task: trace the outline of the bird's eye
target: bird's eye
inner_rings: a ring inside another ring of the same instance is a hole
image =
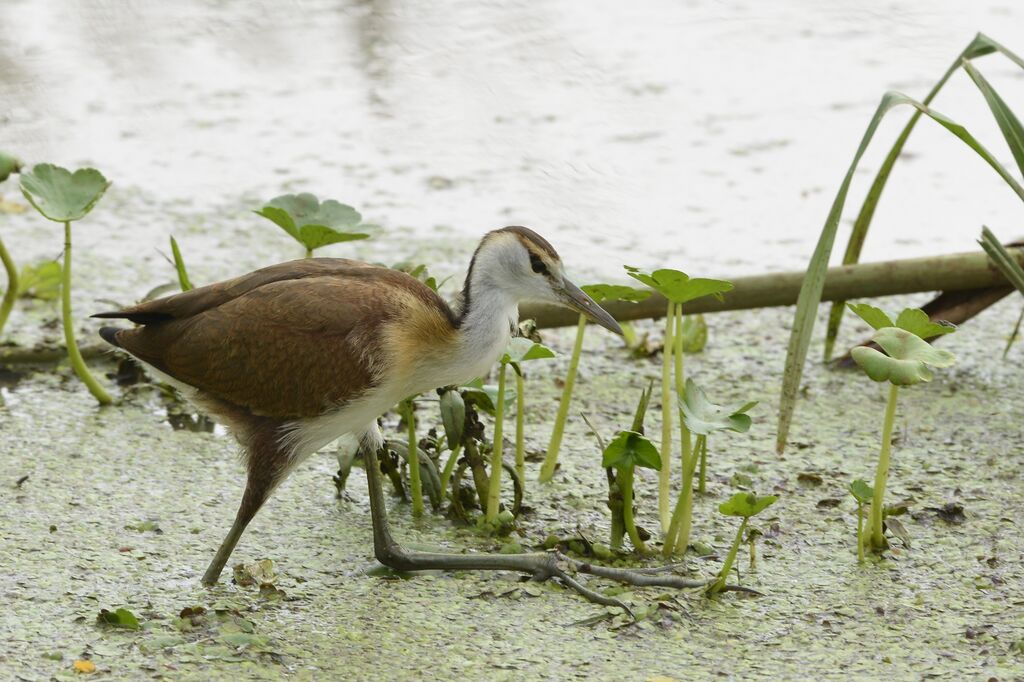
[[[540,257],[535,254],[531,253],[530,258],[531,267],[534,272],[540,274],[547,274],[548,271],[546,266]]]

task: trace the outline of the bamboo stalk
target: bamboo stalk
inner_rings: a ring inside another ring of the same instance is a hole
[[[956,291],[1010,285],[982,251],[892,261],[846,265],[830,268],[827,272],[822,301],[847,300],[932,291]],[[710,296],[684,304],[682,313],[689,314],[792,305],[796,303],[806,272],[801,271],[732,278],[734,289],[726,294],[722,302]],[[659,294],[655,293],[639,303],[613,302],[604,306],[618,321],[660,318],[666,314],[666,300]],[[555,306],[541,305],[524,305],[521,309],[521,319],[535,319],[538,327],[547,328],[573,325],[578,321],[578,313]],[[1006,249],[1024,267],[1024,246]]]

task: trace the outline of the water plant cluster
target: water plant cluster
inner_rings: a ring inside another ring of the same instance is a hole
[[[631,420],[607,439],[587,421],[597,442],[592,465],[604,469],[609,520],[609,556],[628,561],[651,554],[651,545],[659,542],[664,559],[684,558],[692,546],[695,496],[718,494],[709,483],[715,450],[724,433],[743,434],[751,428],[756,399],[720,406],[708,394],[724,377],[687,377],[685,355],[704,351],[709,329],[703,317],[686,315],[686,304],[708,296],[726,297],[733,285],[724,280],[695,277],[668,267],[648,270],[624,264],[625,274],[643,287],[596,282],[582,288],[598,303],[637,302],[656,295],[665,301],[660,383],[642,390]],[[493,377],[481,377],[468,385],[441,387],[433,394],[409,396],[395,407],[388,421],[394,426],[381,467],[398,495],[409,501],[413,516],[422,517],[429,508],[502,538],[521,529],[524,500],[541,495],[562,471],[559,456],[572,408],[587,327],[587,319],[581,315],[562,383],[563,389],[543,459],[530,485],[525,433],[531,364],[556,357],[526,322],[498,361]],[[888,538],[906,534],[885,504],[899,391],[931,381],[934,369],[953,366],[954,355],[929,343],[956,330],[917,309],[905,309],[894,318],[872,305],[862,303],[834,306],[826,339],[826,357],[831,355],[843,310],[849,309],[874,330],[870,344],[852,349],[852,358],[870,380],[889,385],[872,485],[860,477],[848,485],[857,508],[855,554],[861,562],[890,548]],[[829,256],[853,172],[883,115],[898,104],[908,104],[916,110],[877,176],[857,220],[844,262],[855,262],[885,182],[916,121],[924,114],[968,144],[1024,199],[1024,188],[962,127],[928,106],[953,71],[963,67],[986,99],[1022,172],[1024,168],[1024,128],[971,61],[997,51],[1024,69],[1024,61],[990,39],[979,34],[922,103],[897,93],[887,94],[871,122],[828,217],[801,293],[792,332],[780,406],[779,449],[784,446]],[[19,174],[21,193],[42,218],[63,225],[62,260],[34,264],[20,270],[0,240],[0,257],[8,279],[0,310],[0,333],[18,297],[60,298],[62,323],[69,365],[101,406],[114,403],[109,389],[90,372],[79,349],[71,305],[73,224],[85,219],[101,200],[111,183],[95,168],[70,170],[42,162],[27,170],[13,157],[0,152],[0,182]],[[355,207],[302,192],[276,197],[253,211],[293,237],[308,259],[323,246],[371,238],[381,228],[365,222]],[[753,566],[758,532],[749,522],[777,501],[777,496],[730,491],[717,508],[722,515],[741,518],[718,575],[705,586],[708,596],[724,591],[744,542]],[[1024,272],[986,227],[980,243],[1008,280],[1024,293]],[[175,277],[182,292],[194,287],[180,244],[169,235]],[[350,442],[337,445],[339,469],[334,482],[342,496],[356,450]],[[404,262],[394,265],[436,291],[444,286],[421,264]],[[647,437],[646,417],[655,395],[660,414],[658,442]],[[637,524],[647,504],[659,524],[654,534]],[[642,469],[656,473],[656,496],[645,494]],[[626,327],[628,347],[640,347],[632,327]]]

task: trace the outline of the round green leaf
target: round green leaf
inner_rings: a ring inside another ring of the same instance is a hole
[[[678,402],[683,415],[683,419],[690,431],[700,435],[708,435],[716,431],[728,430],[740,433],[746,432],[750,427],[753,420],[746,414],[757,402],[749,402],[741,405],[721,406],[711,403],[703,390],[691,379],[687,379],[683,398]]]
[[[869,304],[863,303],[848,303],[847,307],[871,327],[876,330],[881,328],[894,326],[890,317],[882,310]]]
[[[361,224],[362,217],[354,208],[333,200],[326,200],[321,203],[316,196],[309,193],[302,193],[297,195],[285,195],[274,198],[265,206],[255,212],[275,223],[308,249],[313,250],[329,244],[358,240],[369,238],[369,234],[363,231],[351,231],[356,229],[367,230],[374,226]]]
[[[57,222],[76,221],[87,215],[102,196],[110,184],[98,170],[90,168],[80,169],[72,173],[66,169],[50,164],[37,164],[29,173],[21,174],[21,189],[24,196],[37,211],[48,219]]]
[[[749,518],[758,514],[762,511],[776,502],[778,498],[775,495],[759,496],[752,492],[747,493],[740,492],[735,494],[728,500],[719,506],[720,513],[730,516],[735,516]]]
[[[713,295],[721,299],[724,292],[730,291],[734,286],[729,281],[700,278],[691,278],[685,273],[672,269],[658,269],[651,273],[645,273],[632,266],[624,266],[628,275],[646,284],[660,293],[673,303],[682,304],[709,295]]]
[[[956,326],[949,323],[934,323],[922,309],[908,308],[901,312],[896,321],[895,326],[925,339],[956,332]]]
[[[581,289],[597,303],[602,303],[615,301],[638,302],[650,297],[651,292],[624,285],[604,284],[599,284],[582,285]]]
[[[935,348],[916,335],[906,330],[895,327],[885,327],[877,331],[871,339],[886,352],[882,353],[870,347],[856,347],[851,352],[852,357],[865,371],[872,380],[880,382],[889,381],[896,385],[905,386],[930,381],[934,376],[928,366],[947,367],[955,363],[956,357],[948,351]]]
[[[516,364],[531,360],[552,358],[556,355],[551,349],[541,344],[524,337],[512,337],[505,352],[501,359],[502,363],[512,363]]]
[[[604,450],[602,458],[602,467],[617,469],[638,466],[657,470],[661,468],[661,458],[656,446],[640,433],[633,431],[620,431]]]
[[[858,479],[849,484],[848,489],[851,494],[857,501],[863,504],[871,501],[875,492],[872,487],[862,480]]]

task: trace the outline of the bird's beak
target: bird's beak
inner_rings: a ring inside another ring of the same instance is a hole
[[[601,326],[619,335],[623,334],[621,327],[614,318],[578,287],[567,279],[563,278],[561,290],[556,292],[560,303],[580,313]]]

